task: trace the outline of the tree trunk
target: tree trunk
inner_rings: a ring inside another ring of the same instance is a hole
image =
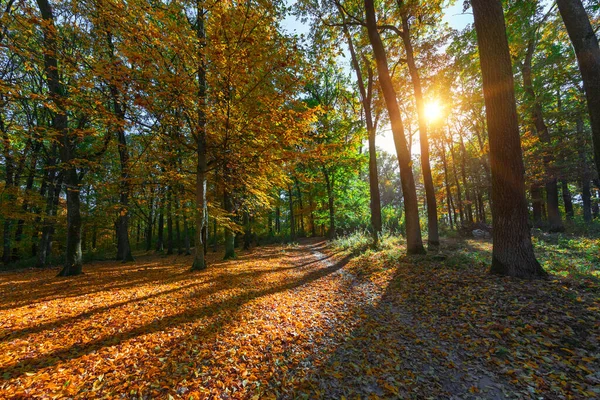
[[[67,217],[67,239],[65,259],[65,264],[58,276],[72,276],[82,274],[82,261],[81,238],[82,220],[80,210],[80,181],[77,172],[74,168],[69,168],[66,173]]]
[[[164,251],[164,198],[161,197],[159,200],[160,204],[158,219],[157,239],[156,248],[156,252],[160,252]]]
[[[64,268],[60,271],[59,276],[68,276],[77,275],[82,272],[81,243],[80,186],[80,178],[75,167],[72,163],[74,156],[75,140],[69,132],[66,107],[65,102],[67,95],[60,78],[60,73],[57,60],[58,52],[57,40],[56,35],[58,31],[54,24],[54,17],[52,7],[47,0],[36,0],[44,23],[41,26],[44,36],[43,40],[44,52],[44,67],[49,94],[51,99],[57,110],[53,117],[53,127],[57,132],[60,139],[60,155],[62,163],[67,166],[65,172],[67,187],[67,242]]]
[[[2,135],[3,148],[4,152],[5,170],[5,185],[4,190],[7,194],[6,200],[11,207],[14,203],[15,199],[13,191],[14,181],[14,161],[10,149],[11,147],[7,129],[4,124],[4,120],[0,117],[0,131]],[[9,264],[11,260],[11,240],[10,242],[12,220],[8,214],[4,216],[3,237],[3,249],[2,262],[5,264]]]
[[[492,181],[493,249],[491,272],[504,275],[526,278],[543,277],[547,275],[535,258],[528,223],[528,214],[524,183],[524,169],[521,150],[512,69],[501,0],[471,0],[480,56],[489,140]]]
[[[422,242],[419,216],[418,203],[410,153],[405,135],[397,98],[389,72],[386,53],[378,31],[373,0],[364,0],[366,14],[368,34],[376,61],[380,85],[383,93],[391,124],[400,170],[401,180],[404,198],[406,221],[407,254],[424,254],[425,250]]]
[[[428,221],[428,247],[435,247],[439,246],[439,238],[437,214],[437,207],[429,156],[429,150],[428,127],[425,114],[425,103],[422,92],[420,75],[415,61],[413,48],[411,40],[410,27],[407,13],[403,6],[402,1],[399,2],[402,24],[402,34],[401,36],[406,52],[407,63],[412,82],[417,110],[421,156],[421,166],[426,195],[426,201]]]
[[[246,210],[243,215],[244,231],[244,240],[243,249],[245,250],[249,250],[251,246],[251,241],[252,233],[250,223],[250,219],[249,214]]]
[[[191,244],[189,232],[189,228],[186,216],[184,212],[183,219],[184,239],[185,251],[185,255],[187,256],[191,255]]]
[[[32,190],[34,181],[40,146],[36,146],[33,152],[33,158],[32,158],[26,183],[25,196],[21,209],[24,214],[28,211],[29,205],[28,196]],[[17,223],[17,228],[15,234],[14,244],[12,254],[12,261],[16,262],[21,258],[19,252],[19,246],[22,240],[25,222],[25,220],[21,218]]]
[[[295,240],[296,238],[295,223],[294,213],[293,202],[293,194],[292,189],[290,185],[288,185],[289,206],[290,218],[290,236],[291,240]]]
[[[225,252],[224,259],[232,259],[236,258],[235,249],[235,239],[233,231],[229,227],[225,227]],[[225,188],[223,200],[224,204],[224,209],[230,219],[233,212],[233,205],[232,201],[231,196]]]
[[[532,68],[532,61],[535,48],[533,38],[529,42],[525,58],[521,68],[525,93],[527,95],[534,125],[537,134],[544,146],[543,151],[543,161],[545,176],[546,197],[547,205],[549,228],[549,232],[560,232],[564,231],[564,227],[560,213],[559,208],[557,179],[553,171],[553,166],[554,158],[550,150],[551,140],[548,128],[544,120],[542,107],[537,97],[533,87]]]
[[[541,188],[537,184],[532,184],[530,188],[530,192],[532,200],[533,218],[534,226],[539,226],[542,221],[542,211],[543,205]]]
[[[596,167],[599,174],[600,172],[600,48],[598,40],[581,0],[557,0],[557,5],[574,48],[580,69],[586,96],[591,125]]]
[[[205,253],[203,237],[206,220],[207,206],[206,194],[207,184],[207,167],[206,118],[205,110],[206,104],[206,89],[207,91],[205,56],[204,51],[206,43],[205,20],[204,0],[197,0],[196,5],[197,18],[196,21],[196,34],[198,42],[198,64],[197,75],[198,83],[197,116],[197,126],[195,130],[194,136],[196,147],[196,174],[195,195],[196,199],[195,210],[195,238],[194,242],[195,246],[194,259],[191,269],[195,271],[206,269]]]
[[[444,179],[446,194],[447,205],[450,228],[452,231],[454,228],[454,224],[457,221],[453,217],[453,204],[452,199],[451,188],[449,182],[448,170],[447,165],[445,150],[445,146],[442,140],[441,145],[441,155],[444,175]]]
[[[572,197],[567,181],[563,179],[561,182],[563,202],[564,202],[565,212],[566,215],[569,220],[573,220],[574,214],[573,208]]]
[[[369,188],[370,198],[371,226],[373,237],[373,246],[377,247],[380,234],[382,230],[382,222],[381,205],[377,165],[376,138],[376,127],[373,120],[372,109],[372,95],[374,79],[373,72],[369,65],[366,66],[367,70],[367,87],[365,88],[362,71],[355,51],[352,39],[348,31],[347,25],[344,20],[344,32],[350,52],[352,60],[352,64],[356,75],[361,101],[365,115],[366,126],[368,135],[369,151]],[[314,219],[311,208],[311,223],[313,236],[315,236]],[[340,15],[344,17],[344,12],[338,7]]]
[[[322,170],[326,183],[327,192],[328,198],[329,220],[329,229],[328,236],[330,240],[334,240],[336,236],[335,225],[335,219],[334,196],[333,187],[334,183],[333,178],[328,172],[326,168],[323,165]]]
[[[167,255],[172,255],[174,252],[173,225],[172,210],[172,189],[170,185],[167,189]]]
[[[304,218],[304,210],[301,191],[298,179],[294,176],[294,180],[298,196],[299,210],[299,233],[300,237],[305,237]]]

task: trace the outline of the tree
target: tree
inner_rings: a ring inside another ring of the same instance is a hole
[[[493,247],[491,273],[525,278],[545,277],[546,273],[535,258],[528,223],[528,214],[524,183],[524,170],[521,149],[511,62],[501,0],[471,0],[473,11],[479,51],[489,138],[492,187]]]
[[[557,0],[558,7],[576,54],[586,95],[587,103],[591,125],[596,167],[599,174],[600,172],[600,48],[596,34],[591,24],[581,0]]]
[[[424,254],[425,250],[422,243],[418,209],[418,203],[410,153],[405,135],[404,128],[396,94],[390,75],[386,53],[378,30],[373,0],[364,0],[367,28],[377,67],[380,85],[383,93],[391,124],[400,170],[405,207],[407,250],[407,254]]]

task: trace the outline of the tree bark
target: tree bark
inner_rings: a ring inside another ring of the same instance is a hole
[[[586,96],[590,119],[596,167],[599,174],[600,172],[600,48],[598,40],[581,0],[557,0],[557,5],[574,48],[581,73]]]
[[[401,37],[405,48],[407,63],[412,82],[417,110],[421,156],[421,166],[426,195],[426,201],[428,221],[428,247],[435,247],[439,246],[439,236],[437,214],[437,206],[430,163],[429,150],[428,127],[425,114],[425,103],[422,92],[421,79],[415,60],[411,37],[409,21],[409,17],[403,6],[403,1],[399,0],[399,4],[402,23]]]
[[[422,241],[418,207],[418,203],[410,153],[408,147],[395,90],[390,75],[387,63],[387,56],[378,31],[373,0],[364,0],[366,12],[366,19],[369,38],[376,61],[380,85],[383,93],[391,124],[400,170],[401,180],[404,198],[406,227],[407,249],[407,254],[424,254],[425,250]]]
[[[74,158],[74,139],[68,130],[68,122],[65,102],[67,94],[60,79],[60,71],[58,65],[58,49],[56,37],[57,30],[54,23],[54,17],[52,7],[47,0],[37,0],[38,7],[44,22],[41,27],[43,32],[44,60],[44,69],[46,76],[46,82],[51,100],[57,109],[53,116],[53,127],[60,138],[60,158],[65,167],[65,177],[67,197],[67,238],[65,264],[58,276],[69,276],[82,274],[81,235],[80,190],[80,180],[75,166],[72,162]]]
[[[528,213],[524,182],[524,167],[522,158],[511,62],[501,1],[497,0],[471,0],[473,10],[483,81],[483,88],[489,139],[492,186],[493,247],[491,273],[526,278],[546,277],[546,273],[535,258],[528,223]]]

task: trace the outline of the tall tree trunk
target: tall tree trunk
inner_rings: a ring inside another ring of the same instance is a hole
[[[585,222],[589,222],[592,220],[591,207],[590,174],[589,166],[586,155],[586,148],[584,134],[584,123],[581,117],[578,117],[576,121],[577,137],[577,142],[579,165],[580,180],[582,192],[583,218]]]
[[[295,223],[294,213],[293,200],[293,194],[291,186],[288,183],[289,210],[290,216],[290,236],[291,240],[295,240],[296,238]]]
[[[58,67],[58,50],[56,34],[59,31],[55,28],[53,10],[48,0],[37,0],[38,7],[44,22],[41,27],[43,32],[44,60],[44,69],[50,97],[57,110],[53,116],[53,127],[60,138],[60,155],[62,163],[67,166],[65,170],[65,175],[67,199],[67,238],[65,264],[58,276],[68,276],[77,275],[82,272],[81,237],[80,188],[80,178],[72,161],[74,157],[74,139],[68,130],[68,122],[65,102],[67,95],[60,78],[60,71]]]
[[[25,215],[29,208],[29,204],[28,197],[32,190],[34,182],[35,175],[38,159],[38,154],[41,146],[37,145],[34,149],[32,159],[30,164],[28,176],[26,182],[25,197],[22,205],[21,210]],[[22,218],[18,220],[15,234],[14,243],[12,254],[12,261],[16,262],[21,258],[19,252],[19,247],[22,240],[25,222]]]
[[[367,85],[365,89],[362,71],[355,50],[352,39],[344,19],[344,32],[350,52],[352,60],[352,64],[355,72],[364,113],[368,137],[369,149],[369,188],[370,198],[371,226],[373,237],[373,246],[377,247],[380,234],[382,230],[382,218],[377,163],[376,140],[376,127],[373,120],[372,109],[372,96],[374,80],[373,72],[369,65],[366,65],[367,73]],[[314,219],[311,204],[311,224],[313,237],[315,236]],[[339,14],[344,18],[344,12],[338,7]]]
[[[185,254],[186,256],[191,255],[191,243],[189,231],[189,228],[186,215],[184,212],[183,218],[184,240],[185,250]]]
[[[452,231],[454,228],[454,223],[458,224],[453,216],[453,208],[454,210],[452,199],[451,188],[449,182],[449,178],[446,158],[444,142],[442,140],[441,145],[441,149],[440,154],[441,154],[444,176],[445,189],[446,193],[447,205],[450,228]]]
[[[454,179],[457,191],[457,196],[458,206],[460,217],[461,225],[465,225],[465,216],[462,198],[462,194],[461,187],[456,167],[457,162],[452,139],[449,132],[449,142],[448,142],[452,159],[452,166]]]
[[[328,235],[329,239],[333,240],[336,236],[335,219],[334,196],[334,178],[327,170],[323,165],[322,170],[326,183],[327,192],[328,198],[329,220],[329,230]]]
[[[300,237],[305,237],[304,218],[304,210],[301,191],[298,179],[294,176],[294,181],[296,189],[298,195],[299,211],[299,233]]]
[[[549,229],[550,232],[560,232],[564,231],[564,227],[559,209],[558,190],[557,179],[553,170],[553,166],[554,158],[549,147],[551,146],[551,139],[548,128],[544,120],[542,106],[537,97],[533,87],[532,68],[532,62],[535,46],[533,37],[528,44],[525,58],[521,68],[523,79],[524,89],[527,96],[535,129],[540,140],[544,144],[543,155],[543,161],[545,173],[545,182]]]
[[[129,207],[129,198],[131,190],[131,185],[129,175],[129,154],[125,132],[125,112],[119,98],[119,91],[116,85],[112,81],[109,85],[113,109],[117,122],[115,126],[118,142],[118,149],[121,169],[120,173],[119,188],[120,192],[119,197],[120,209],[117,224],[117,259],[125,262],[134,261],[131,250],[129,235],[129,220],[130,216]],[[112,36],[109,32],[107,35],[107,42],[110,53],[111,63],[115,64],[115,51]]]
[[[205,269],[207,267],[205,257],[204,240],[203,235],[206,221],[207,205],[206,195],[207,187],[207,169],[208,163],[207,159],[206,136],[206,89],[207,91],[205,56],[204,54],[206,43],[205,20],[204,0],[197,0],[196,5],[197,18],[196,19],[196,34],[198,42],[198,53],[197,55],[199,62],[197,73],[198,84],[197,115],[197,126],[195,134],[196,150],[197,148],[195,198],[196,196],[195,219],[195,247],[194,260],[191,269],[196,271]]]
[[[532,200],[533,220],[535,226],[539,226],[542,221],[542,211],[543,207],[542,192],[541,188],[536,184],[532,184],[530,188],[530,192]]]
[[[412,82],[417,110],[421,156],[421,166],[426,195],[426,199],[428,222],[428,246],[433,247],[439,246],[439,238],[437,214],[437,207],[429,156],[429,150],[428,127],[425,114],[425,102],[423,96],[420,75],[415,60],[410,31],[409,16],[405,8],[402,0],[398,0],[402,23],[401,37],[405,48],[407,63]]]
[[[235,250],[235,238],[234,233],[231,228],[225,226],[225,252],[224,259],[233,259],[236,257]],[[233,213],[233,204],[230,193],[226,190],[228,189],[224,189],[223,201],[224,205],[224,209],[230,219]]]
[[[150,251],[152,247],[152,239],[154,220],[154,197],[152,189],[151,191],[151,195],[149,203],[148,216],[146,231],[146,251]]]
[[[566,215],[569,220],[573,220],[574,214],[572,199],[572,196],[570,191],[569,186],[567,181],[563,179],[561,182],[563,202],[564,202],[565,212]]]
[[[600,172],[600,48],[598,40],[581,0],[557,0],[557,5],[574,48],[581,73],[586,96],[591,125],[596,167],[599,174]]]
[[[535,258],[528,223],[528,213],[524,182],[524,167],[522,158],[511,62],[501,1],[497,0],[471,0],[479,49],[487,123],[488,127],[492,181],[493,250],[491,272],[504,275],[526,278],[543,277],[547,275]]]
[[[252,230],[251,232],[250,218],[249,214],[246,210],[243,215],[244,233],[244,240],[243,249],[245,250],[249,250],[251,246]]]
[[[422,242],[419,216],[418,203],[410,153],[405,135],[397,98],[390,75],[387,63],[387,56],[378,31],[373,0],[364,0],[366,15],[368,34],[376,61],[380,85],[383,93],[391,124],[400,170],[401,180],[404,198],[407,242],[407,254],[424,254],[425,250]]]
[[[466,163],[467,155],[463,137],[462,133],[458,135],[460,136],[461,155],[461,177],[463,182],[463,186],[465,191],[466,205],[465,209],[467,222],[470,224],[473,224],[474,220],[473,221],[472,200],[472,195],[470,186],[467,178],[466,167]]]
[[[178,253],[180,255],[184,253],[184,251],[182,245],[181,235],[180,218],[180,212],[181,212],[179,195],[177,191],[176,190],[175,199],[175,226],[176,238]]]
[[[160,200],[159,198],[158,223],[157,235],[156,252],[160,252],[164,251],[164,198],[162,194]]]
[[[167,188],[167,255],[172,255],[174,252],[173,223],[172,212],[173,207],[172,206],[172,189],[169,185]]]
[[[14,163],[11,151],[10,139],[2,117],[0,116],[0,133],[2,134],[2,138],[5,166],[5,185],[4,190],[7,194],[6,200],[10,207],[13,206],[15,198],[13,191],[14,191]],[[3,247],[2,262],[8,265],[11,261],[11,240],[10,242],[12,220],[8,214],[4,216],[3,235]]]
[[[67,216],[67,237],[65,265],[58,276],[70,276],[82,274],[82,259],[81,240],[82,220],[80,210],[80,180],[75,168],[69,168],[66,173]]]

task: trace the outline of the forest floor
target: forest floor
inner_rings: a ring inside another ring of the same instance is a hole
[[[0,273],[0,398],[122,398],[133,399],[324,398],[340,399],[412,398],[491,399],[512,398],[600,398],[600,288],[594,277],[553,277],[546,281],[524,281],[487,275],[486,264],[460,254],[486,254],[489,242],[448,242],[439,253],[415,257],[404,257],[402,247],[354,256],[316,240],[306,240],[295,246],[269,245],[242,252],[236,260],[222,261],[219,253],[209,253],[210,268],[196,273],[189,272],[190,256],[141,256],[135,263],[97,262],[84,266],[85,274],[74,278],[56,278],[57,269]]]

